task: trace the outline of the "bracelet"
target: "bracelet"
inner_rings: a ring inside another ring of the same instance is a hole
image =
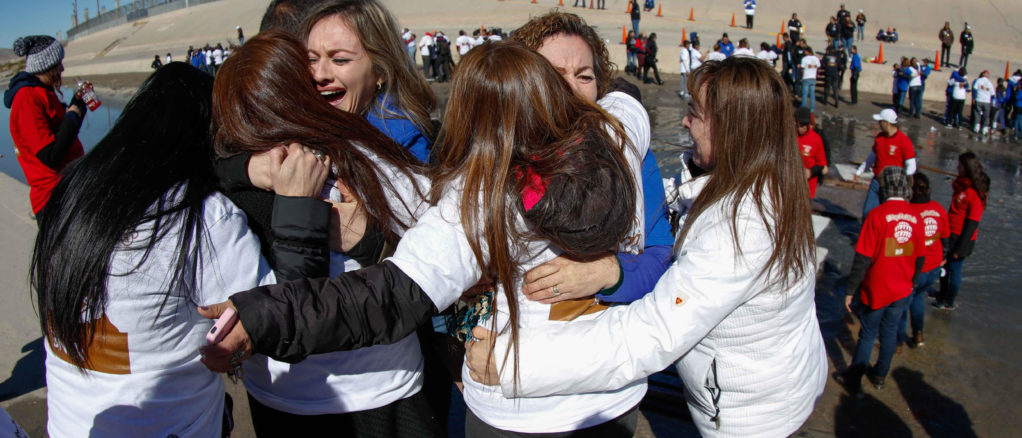
[[[615,259],[617,262],[619,269],[619,278],[617,282],[611,287],[600,290],[597,294],[606,295],[611,295],[617,291],[621,287],[623,280],[624,275],[623,270],[620,259],[615,255]]]

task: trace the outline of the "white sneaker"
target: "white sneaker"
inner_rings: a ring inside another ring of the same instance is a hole
[[[988,135],[990,127],[983,127],[982,131],[982,135]]]

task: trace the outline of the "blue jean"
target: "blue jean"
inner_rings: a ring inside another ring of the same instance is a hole
[[[896,106],[895,111],[900,115],[902,111],[904,101],[908,93],[908,90],[901,90],[899,89],[896,95]]]
[[[802,107],[809,107],[810,111],[813,111],[814,107],[815,97],[816,79],[802,79],[801,84]]]
[[[861,220],[864,222],[866,217],[869,212],[880,204],[879,195],[879,184],[877,180],[878,175],[874,175],[874,179],[870,183],[865,200],[864,200],[862,216]]]
[[[632,21],[631,19],[634,34],[635,34],[637,38],[639,34],[639,19],[633,19]]]
[[[964,258],[954,259],[949,256],[946,265],[947,275],[941,279],[941,293],[938,301],[950,306],[953,306],[961,285],[962,279],[962,267],[964,262]]]
[[[851,59],[852,54],[851,53],[851,47],[853,44],[853,39],[854,38],[851,37],[847,38],[843,38],[843,43],[844,47],[843,48],[845,51],[847,55],[848,59]]]
[[[918,118],[921,114],[922,109],[922,105],[923,87],[922,86],[909,87],[910,107],[910,115]]]
[[[857,25],[857,40],[859,41],[863,41],[864,39],[864,25]]]
[[[911,319],[912,329],[913,334],[923,332],[925,315],[926,299],[930,286],[939,279],[940,269],[939,267],[920,274],[915,284],[908,310],[901,319],[900,328],[898,334],[898,344],[907,340],[907,329],[909,320]]]
[[[863,304],[859,310],[860,326],[859,339],[849,369],[865,371],[878,335],[880,340],[879,356],[872,372],[874,376],[883,377],[887,375],[895,351],[897,338],[896,332],[902,316],[905,312],[913,296],[909,295],[886,306],[875,310]]]
[[[1014,134],[1016,138],[1022,137],[1022,108],[1016,106],[1016,112],[1014,122]]]
[[[637,55],[631,51],[626,51],[626,60],[627,58],[626,65],[629,66],[635,66],[637,69]]]

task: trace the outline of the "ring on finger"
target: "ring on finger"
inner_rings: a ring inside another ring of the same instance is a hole
[[[552,289],[554,297],[555,296],[559,296],[561,293],[557,285],[554,285]]]

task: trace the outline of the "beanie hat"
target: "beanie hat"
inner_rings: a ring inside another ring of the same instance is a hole
[[[25,71],[29,73],[41,73],[49,70],[62,62],[64,55],[64,50],[60,42],[54,38],[47,35],[35,35],[16,39],[14,43],[13,50],[17,56],[27,56],[25,67]]]
[[[884,200],[894,197],[905,199],[909,199],[911,195],[911,188],[909,183],[909,179],[904,169],[898,166],[888,166],[883,169],[878,177],[880,197]]]

